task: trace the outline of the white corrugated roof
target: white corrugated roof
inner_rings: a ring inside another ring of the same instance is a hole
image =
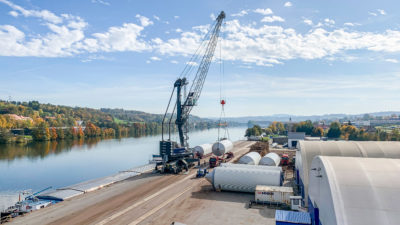
[[[400,158],[400,142],[374,141],[314,141],[310,142],[306,141],[299,141],[299,149],[296,155],[296,166],[299,170],[300,176],[304,184],[305,192],[305,197],[307,198],[309,178],[308,175],[311,165],[311,163],[314,157],[319,155],[330,156],[359,157],[374,158]]]
[[[353,225],[376,224],[385,224],[392,225],[399,224],[400,218],[400,159],[374,158],[346,157],[319,156],[314,159],[312,166],[317,168],[310,175],[310,199],[319,207],[322,224],[328,225],[333,224]],[[317,167],[322,168],[319,172]],[[328,190],[331,193],[324,193]],[[315,176],[318,173],[320,177]]]

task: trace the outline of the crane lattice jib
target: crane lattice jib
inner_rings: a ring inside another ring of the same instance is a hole
[[[191,110],[196,103],[199,98],[212,60],[214,54],[218,39],[222,22],[225,17],[225,13],[222,11],[215,21],[217,21],[211,33],[211,36],[204,55],[200,63],[194,79],[190,89],[189,94],[185,100],[184,104],[182,106],[182,118],[184,122],[189,116]]]

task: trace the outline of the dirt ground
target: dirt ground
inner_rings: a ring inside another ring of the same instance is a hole
[[[247,209],[248,202],[254,198],[253,194],[226,192],[213,192],[211,185],[203,178],[197,179],[193,177],[197,170],[193,169],[187,174],[173,175],[145,174],[110,186],[105,188],[82,195],[41,210],[36,211],[23,217],[16,218],[9,224],[101,224],[169,224],[176,221],[189,224],[274,224],[274,209]],[[240,141],[235,143],[234,147],[235,159],[248,152],[250,146],[255,142]]]

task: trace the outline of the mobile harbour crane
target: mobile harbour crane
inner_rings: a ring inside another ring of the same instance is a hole
[[[188,134],[189,130],[188,123],[190,113],[194,106],[196,106],[202,90],[216,47],[222,23],[225,18],[225,13],[221,11],[214,24],[204,38],[198,49],[191,59],[190,62],[197,60],[201,60],[190,87],[188,94],[187,94],[186,90],[189,84],[188,77],[189,73],[193,71],[194,63],[188,63],[179,78],[174,82],[174,86],[162,122],[162,139],[160,142],[160,154],[154,157],[159,159],[157,165],[162,167],[161,172],[166,173],[178,173],[184,170],[188,170],[196,162],[200,159],[195,158],[193,153],[190,148],[188,142],[189,137]],[[176,109],[176,116],[175,123],[177,127],[179,136],[179,143],[171,140],[171,132],[172,120],[175,113]],[[172,113],[169,115],[168,114],[172,99],[173,99],[175,90],[176,90],[176,101],[172,109]],[[164,125],[168,125],[168,139],[164,139]],[[200,56],[201,51],[205,53]],[[167,114],[169,117],[167,120]]]

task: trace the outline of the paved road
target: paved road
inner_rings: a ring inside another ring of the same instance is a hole
[[[157,213],[164,211],[178,200],[184,198],[195,189],[201,186],[205,179],[194,179],[196,169],[191,169],[188,174],[172,175],[168,175],[148,174],[133,178],[110,186],[72,199],[44,209],[31,213],[23,217],[17,218],[11,223],[14,224],[96,224],[100,225],[113,224],[131,224],[131,225],[144,223],[151,224],[156,224],[150,218],[156,218]],[[250,145],[255,142],[238,141],[234,144],[235,159],[248,151]],[[187,214],[190,214],[190,208],[187,208]]]

